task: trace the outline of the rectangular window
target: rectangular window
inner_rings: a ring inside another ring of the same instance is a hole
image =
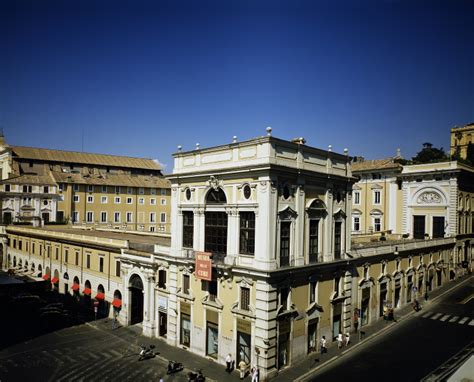
[[[162,198],[161,199],[160,201],[161,205],[166,205],[166,199]]]
[[[191,328],[191,323],[190,316],[186,314],[182,313],[181,314],[181,322],[180,329],[181,327],[180,340],[180,344],[187,347],[190,347],[190,342],[191,334],[190,336]]]
[[[150,214],[150,223],[156,223],[156,213],[152,212]]]
[[[68,263],[68,250],[65,250],[64,253],[64,262],[67,263]]]
[[[73,223],[75,223],[79,222],[79,212],[75,211],[73,213],[72,219]]]
[[[128,223],[132,223],[133,221],[133,213],[131,212],[127,212],[126,215],[126,222]]]
[[[283,221],[285,222],[281,222],[280,229],[280,266],[289,266],[290,248],[290,240],[291,222],[287,222]]]
[[[60,183],[59,186],[59,192],[63,192],[64,190],[64,184]]]
[[[90,269],[90,258],[91,258],[90,254],[87,254],[86,257],[86,268],[89,269]]]
[[[182,293],[187,295],[189,294],[190,284],[190,276],[188,275],[183,275],[183,284]]]
[[[354,191],[354,204],[355,204],[359,205],[360,203],[360,192],[358,191]]]
[[[316,292],[317,282],[315,281],[311,281],[309,285],[310,290],[309,291],[310,303],[312,303],[316,302]]]
[[[108,197],[106,196],[101,196],[101,203],[104,204],[108,203]]]
[[[88,185],[87,187],[87,191],[89,192],[93,192],[93,186],[92,185]]]
[[[138,201],[140,205],[144,205],[144,198],[139,198]]]
[[[309,263],[313,263],[318,261],[319,247],[319,220],[317,219],[312,219],[310,220],[309,229]]]
[[[93,203],[94,201],[94,197],[89,195],[87,197],[87,203]]]
[[[162,212],[160,215],[160,222],[162,223],[166,223],[166,213]]]
[[[156,189],[155,188],[151,188],[150,190],[150,194],[152,195],[156,195]]]
[[[444,231],[445,221],[444,217],[435,217],[437,216],[433,217],[433,233],[432,237],[435,238],[440,238],[444,237]]]
[[[120,261],[116,261],[115,266],[116,264],[115,269],[115,275],[116,277],[120,277]]]
[[[11,188],[12,187],[8,184],[5,184],[5,192],[10,192]]]
[[[87,223],[92,223],[93,221],[93,212],[89,211],[86,214],[86,219]]]
[[[107,212],[101,212],[101,221],[102,223],[106,223],[107,221]]]
[[[216,300],[218,296],[218,285],[216,280],[211,280],[213,281],[208,281],[208,286],[209,300],[212,301],[216,301]]]
[[[76,203],[77,203],[81,200],[80,199],[79,195],[74,195],[73,197],[73,201]]]
[[[43,189],[43,193],[47,193],[45,194],[49,193],[49,187],[48,186],[44,186]]]
[[[115,186],[115,194],[120,194],[120,186]]]
[[[127,197],[126,199],[126,203],[128,204],[132,204],[133,203],[133,199],[131,197]]]
[[[75,252],[75,265],[78,266],[79,264],[79,252]]]
[[[149,232],[155,232],[155,226],[149,226]]]
[[[425,231],[425,216],[423,215],[414,215],[413,218],[413,237],[416,239],[424,239]]]
[[[116,204],[120,204],[121,202],[121,198],[119,197],[115,197],[114,200],[115,205]]]
[[[120,223],[120,212],[115,212],[114,215],[114,222],[116,223]]]
[[[374,204],[380,204],[381,202],[381,192],[379,190],[375,190],[377,191],[374,191]]]
[[[381,230],[381,218],[379,217],[375,217],[374,220],[374,231],[376,232],[380,232]]]
[[[127,194],[133,194],[133,188],[131,187],[127,187]]]
[[[55,250],[55,260],[58,260],[59,258],[59,248],[56,247]]]
[[[100,256],[99,259],[99,272],[103,272],[104,268],[104,257]]]
[[[101,192],[106,193],[107,193],[107,186],[102,185],[104,186],[101,187]]]
[[[74,184],[73,187],[73,191],[78,192],[79,190],[79,185],[78,184]]]
[[[358,216],[353,216],[353,231],[357,231],[356,232],[360,231],[360,217]]]
[[[280,305],[282,306],[283,310],[288,310],[289,296],[289,288],[284,288],[280,289]]]
[[[167,195],[166,189],[161,189],[160,192],[160,194],[164,196],[165,195]]]
[[[150,205],[156,205],[156,199],[155,198],[151,198],[150,201]]]
[[[250,289],[246,287],[241,287],[240,290],[240,309],[242,310],[249,311],[250,301]]]
[[[159,270],[158,275],[158,287],[164,289],[166,289],[166,271],[164,270]]]
[[[183,247],[192,248],[193,248],[193,241],[194,223],[194,219],[193,212],[191,211],[183,211]]]
[[[141,187],[139,189],[139,194],[142,195],[144,194],[144,189],[145,188]]]
[[[22,250],[22,242],[23,241],[19,240],[19,245],[18,249],[21,250]]]
[[[334,239],[334,255],[335,259],[340,259],[341,257],[341,230],[342,222],[335,222]]]
[[[227,254],[227,212],[221,212],[205,211],[205,251],[208,252],[222,254]]]
[[[255,249],[255,212],[240,212],[240,253],[245,254],[254,255]]]

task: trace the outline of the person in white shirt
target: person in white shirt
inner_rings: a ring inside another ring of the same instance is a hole
[[[337,337],[338,348],[341,349],[343,347],[343,343],[344,341],[343,336],[341,332],[340,331]]]
[[[350,342],[350,334],[347,332],[345,335],[345,346],[348,346]]]
[[[321,354],[327,353],[327,342],[325,336],[322,336],[320,343],[321,350]]]

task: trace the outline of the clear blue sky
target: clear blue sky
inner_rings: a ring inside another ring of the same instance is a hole
[[[231,142],[233,134],[242,140],[264,135],[266,126],[272,126],[275,136],[286,139],[303,136],[309,145],[324,148],[330,143],[338,153],[348,146],[350,154],[374,158],[390,156],[400,147],[405,158],[413,156],[426,141],[448,149],[450,127],[474,122],[474,2],[457,0],[297,1],[98,1],[13,1],[5,0],[0,3],[0,122],[9,144],[81,151],[84,134],[84,151],[155,158],[167,165],[165,172],[171,172],[173,164],[171,155],[179,144],[185,149],[193,149],[197,141],[204,147]]]

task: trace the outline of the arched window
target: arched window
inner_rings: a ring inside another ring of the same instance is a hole
[[[207,194],[206,197],[206,203],[211,204],[225,204],[227,201],[226,196],[224,192],[221,188],[215,189],[211,188]]]
[[[320,234],[322,223],[323,218],[327,215],[326,207],[323,201],[319,199],[315,199],[307,209],[308,223],[308,257],[309,263],[313,263],[317,262],[319,257],[320,252]]]

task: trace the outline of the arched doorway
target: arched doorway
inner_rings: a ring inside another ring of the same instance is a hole
[[[130,298],[131,302],[130,323],[132,325],[143,321],[143,299],[144,301],[143,292],[143,284],[142,279],[137,275],[135,274],[131,276],[129,283]]]
[[[108,305],[105,300],[105,290],[102,284],[99,284],[98,288],[97,289],[97,294],[95,295],[95,299],[98,303],[98,317],[106,317],[108,314],[107,310]],[[93,303],[96,304],[96,302]]]
[[[38,277],[41,277],[42,275],[42,266],[40,263],[38,266]]]
[[[79,297],[80,286],[80,281],[78,277],[76,275],[73,280],[73,284],[71,288],[73,291],[73,295],[79,302],[80,296]]]
[[[59,292],[59,271],[56,269],[53,274],[53,277],[51,281],[52,282],[53,290],[57,292]]]
[[[25,271],[28,271],[28,264],[29,266],[28,261],[25,261],[25,263],[24,267]]]
[[[16,261],[16,256],[14,256],[13,261],[13,267],[16,267],[17,262]]]

